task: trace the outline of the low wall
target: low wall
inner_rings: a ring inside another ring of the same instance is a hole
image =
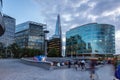
[[[34,61],[34,60],[23,58],[21,58],[21,62],[25,64],[35,66],[43,68],[48,70],[52,69],[53,66],[52,65],[51,66],[52,62],[47,62],[49,61],[43,62],[39,61],[39,62]]]

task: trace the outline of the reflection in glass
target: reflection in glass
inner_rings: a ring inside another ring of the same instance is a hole
[[[83,25],[72,29],[68,31],[67,30],[66,37],[66,54],[68,55],[72,54],[74,55],[75,53],[79,55],[80,54],[89,54],[87,53],[92,54],[90,53],[95,54],[114,54],[115,52],[115,31],[114,26],[113,26],[109,24],[103,24],[91,23],[89,24]],[[77,48],[74,47],[78,46],[77,47]]]

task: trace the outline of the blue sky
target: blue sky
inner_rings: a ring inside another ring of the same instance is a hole
[[[65,43],[65,32],[72,28],[85,24],[94,22],[101,23],[105,23],[114,25],[116,30],[116,48],[117,52],[116,53],[120,52],[120,15],[120,0],[3,0],[4,5],[3,6],[3,12],[8,15],[13,17],[16,19],[16,23],[18,24],[29,20],[32,21],[43,23],[47,23],[48,27],[48,28],[50,31],[49,36],[51,36],[54,34],[56,18],[58,13],[61,15],[61,21],[63,36],[63,40]]]
[[[37,5],[36,4],[33,0],[11,0],[13,1],[9,0],[3,0],[4,6],[3,7],[3,11],[4,13],[13,17],[16,18],[16,23],[18,24],[23,22],[29,20],[40,22],[44,22],[41,20],[43,20],[40,14],[39,10],[39,6]]]

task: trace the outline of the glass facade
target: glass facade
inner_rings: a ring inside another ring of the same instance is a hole
[[[56,24],[56,28],[54,37],[62,38],[61,37],[61,26],[60,19],[60,15],[58,15],[57,18]]]
[[[39,49],[43,51],[44,51],[44,37],[45,35],[43,30],[45,25],[43,24],[36,23],[36,22],[29,21],[24,23],[23,23],[16,26],[16,32],[15,39],[17,44],[22,48],[28,48],[35,49]]]
[[[108,24],[104,24],[91,23],[89,24],[84,25],[80,26],[79,26],[70,30],[66,32],[66,54],[69,55],[74,54],[72,55],[81,54],[89,54],[87,53],[94,54],[114,54],[115,52],[115,30],[114,26]]]
[[[0,38],[0,42],[2,42],[5,47],[10,45],[10,44],[14,43],[15,31],[16,20],[13,18],[9,16],[4,14],[3,17],[3,18],[5,25],[6,29],[5,27],[5,32]]]
[[[48,42],[48,52],[53,49],[56,49],[57,51],[58,56],[60,57],[62,52],[61,45],[61,39],[59,38],[52,38],[54,39],[50,39]]]

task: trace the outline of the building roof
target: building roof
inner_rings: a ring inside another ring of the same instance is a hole
[[[39,23],[32,21],[27,21],[23,23],[17,25],[16,28],[15,33],[25,30],[29,28],[29,24],[31,24],[39,26],[43,28],[44,29],[46,29],[47,25],[46,27],[46,24]]]
[[[48,25],[44,24],[32,21],[28,21],[21,23],[17,25],[18,27],[18,25],[27,24],[33,24],[41,26],[46,26]]]
[[[69,31],[72,30],[76,29],[80,27],[83,27],[87,25],[98,24],[100,23],[89,23],[87,24],[83,24],[85,25],[78,26],[69,30]],[[113,26],[114,25],[108,24],[104,24],[106,23],[102,24],[104,23],[100,24],[101,25],[109,25]]]
[[[3,14],[3,17],[7,17],[12,19],[16,19],[12,17],[5,14]]]

